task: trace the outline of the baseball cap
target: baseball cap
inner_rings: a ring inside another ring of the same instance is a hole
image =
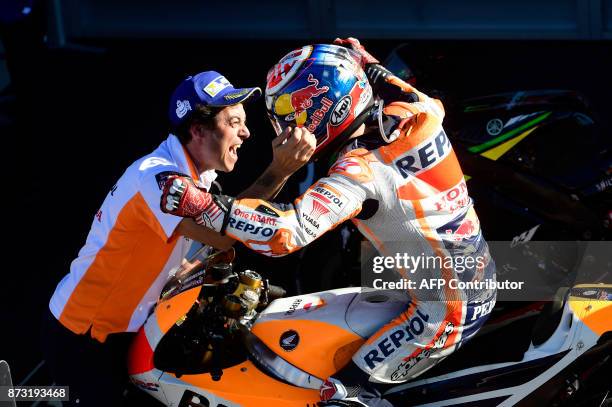
[[[205,71],[189,77],[182,81],[173,93],[170,100],[169,113],[169,118],[172,124],[177,126],[188,117],[188,113],[195,108],[196,104],[218,107],[229,106],[257,99],[262,93],[260,87],[240,88],[234,88],[232,84],[222,75],[214,71]]]

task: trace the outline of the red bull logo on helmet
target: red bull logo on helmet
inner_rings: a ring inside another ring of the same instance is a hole
[[[278,97],[274,104],[274,110],[276,114],[285,115],[285,120],[290,121],[294,121],[298,125],[303,125],[307,119],[307,110],[313,106],[313,98],[320,96],[329,91],[329,86],[319,86],[319,80],[315,78],[310,73],[307,80],[310,84],[305,87],[296,90],[290,93],[283,94]]]

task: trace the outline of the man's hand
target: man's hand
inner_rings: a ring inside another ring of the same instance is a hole
[[[316,138],[306,128],[300,127],[287,127],[281,134],[274,139],[272,143],[273,153],[273,160],[269,168],[281,177],[288,177],[308,162],[315,150],[316,146]]]
[[[356,52],[361,56],[362,60],[361,64],[363,69],[368,64],[380,64],[380,61],[374,57],[368,52],[365,49],[360,43],[358,39],[351,37],[344,39],[336,38],[333,43],[339,45],[349,48]]]
[[[238,195],[238,198],[257,198],[267,200],[273,199],[277,194],[291,175],[309,161],[316,147],[316,138],[306,128],[295,128],[287,127],[283,132],[274,139],[272,143],[273,151],[273,158],[272,162],[268,167],[251,186]]]

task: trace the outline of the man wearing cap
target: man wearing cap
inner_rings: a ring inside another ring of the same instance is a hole
[[[169,116],[173,132],[155,151],[133,163],[111,189],[94,219],[85,244],[71,265],[70,271],[57,286],[49,305],[51,313],[47,318],[43,340],[46,359],[56,384],[70,386],[71,403],[88,406],[121,406],[121,392],[125,378],[126,353],[133,333],[141,327],[158,297],[170,271],[181,263],[193,239],[221,248],[228,248],[234,241],[195,225],[194,221],[163,213],[159,205],[162,189],[167,177],[179,174],[189,176],[203,189],[208,190],[216,176],[216,171],[232,171],[238,158],[237,151],[249,135],[243,103],[261,96],[260,88],[235,89],[225,77],[216,72],[208,71],[186,78],[175,90],[170,101]],[[278,192],[288,177],[309,160],[315,145],[314,137],[304,129],[296,128],[285,132],[273,141],[273,161],[256,182],[245,191],[244,195],[270,199]]]

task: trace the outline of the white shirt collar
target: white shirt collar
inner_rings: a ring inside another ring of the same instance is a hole
[[[187,151],[176,136],[172,134],[169,134],[167,141],[170,152],[173,158],[181,171],[191,176],[194,180],[198,182],[199,186],[209,190],[213,181],[217,178],[217,174],[215,170],[209,170],[205,171],[200,174],[197,173],[197,169],[190,158],[187,155]]]

